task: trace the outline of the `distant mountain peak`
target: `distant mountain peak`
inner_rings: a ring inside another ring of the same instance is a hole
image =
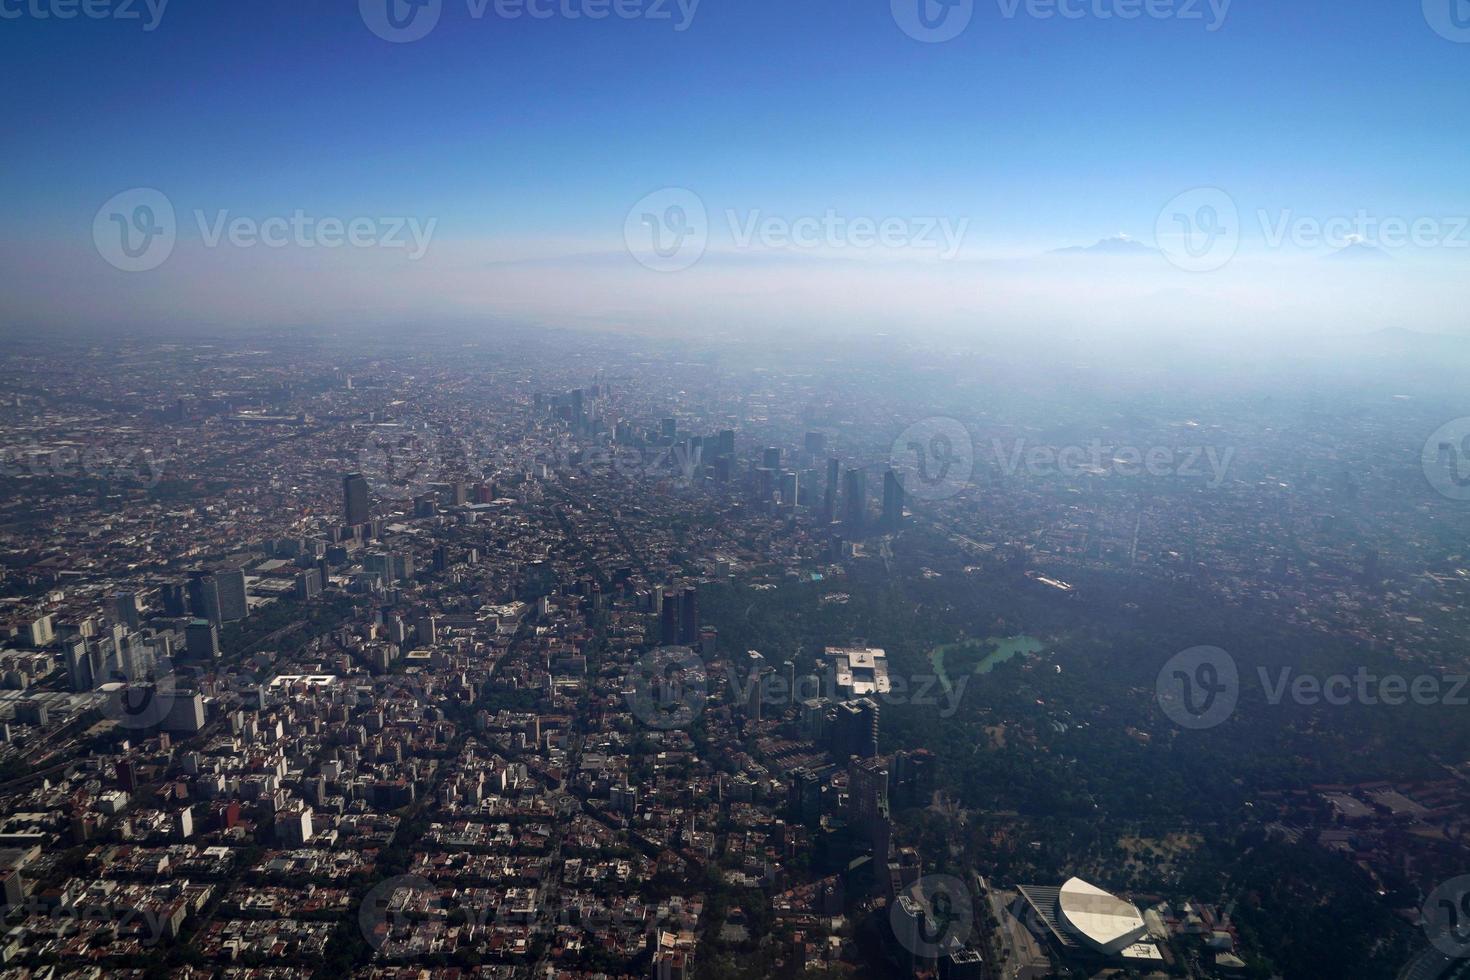
[[[1064,255],[1139,256],[1157,254],[1156,249],[1141,242],[1120,231],[1117,235],[1104,238],[1091,245],[1085,246],[1072,246],[1053,250],[1047,254]]]

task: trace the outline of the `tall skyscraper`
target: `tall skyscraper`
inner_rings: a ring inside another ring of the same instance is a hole
[[[164,584],[159,591],[165,615],[171,617],[182,617],[188,613],[188,599],[185,585],[180,582],[170,582]]]
[[[681,612],[681,595],[672,592],[662,597],[660,638],[663,645],[670,646],[677,644],[679,640],[679,635]]]
[[[320,593],[322,577],[318,568],[309,568],[297,574],[295,581],[295,596],[301,600],[309,600],[316,597]]]
[[[882,517],[885,527],[895,529],[901,526],[904,506],[904,489],[896,471],[890,468],[884,474]]]
[[[828,463],[827,476],[822,514],[823,519],[829,523],[836,519],[836,509],[840,468],[839,459],[831,458]]]
[[[220,656],[218,629],[214,623],[203,619],[197,619],[186,626],[186,650],[190,658],[196,660],[212,660]]]
[[[93,663],[89,655],[87,644],[81,640],[75,640],[68,643],[65,650],[65,661],[71,690],[75,692],[84,692],[92,690],[95,686],[95,679]]]
[[[867,829],[877,822],[888,818],[889,796],[889,772],[881,759],[870,758],[851,762],[848,769],[849,779],[849,805],[854,825]]]
[[[689,586],[683,590],[682,598],[679,642],[684,645],[691,645],[699,641],[699,612],[697,587]]]
[[[191,615],[217,625],[223,622],[218,584],[214,576],[206,571],[191,571],[187,589]]]
[[[111,598],[111,614],[114,622],[125,626],[131,629],[138,629],[140,625],[140,618],[135,593],[128,591],[121,591],[114,594]]]
[[[746,680],[747,690],[746,713],[747,720],[754,722],[761,722],[764,698],[766,665],[764,656],[759,651],[749,650],[747,654],[747,671]]]
[[[366,478],[360,473],[353,473],[345,476],[343,482],[345,523],[350,527],[367,523],[370,515],[369,490]]]
[[[247,593],[243,569],[236,568],[216,572],[214,576],[220,607],[220,622],[225,623],[238,621],[247,617],[248,611]]]
[[[845,480],[844,522],[852,528],[861,528],[864,524],[866,509],[866,484],[864,471],[857,468],[850,468],[846,471]]]
[[[779,490],[783,508],[794,509],[799,503],[799,475],[793,471],[785,471],[780,474]]]
[[[773,470],[779,470],[781,465],[781,451],[779,447],[768,447],[763,451],[762,462],[762,467]]]

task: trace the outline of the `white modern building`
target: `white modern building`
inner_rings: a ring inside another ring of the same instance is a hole
[[[886,694],[891,690],[886,651],[880,648],[850,648],[826,647],[825,655],[832,660],[837,696],[844,699]]]
[[[1064,954],[1085,952],[1132,962],[1162,961],[1162,955],[1155,944],[1149,940],[1147,923],[1134,905],[1074,876],[1060,887],[1020,886],[1020,892]]]

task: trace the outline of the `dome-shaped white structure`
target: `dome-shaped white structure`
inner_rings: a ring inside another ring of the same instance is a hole
[[[1099,951],[1118,956],[1123,950],[1146,937],[1147,927],[1142,917],[1133,905],[1077,877],[1072,877],[1061,887],[1057,906],[1060,923],[1085,944]]]

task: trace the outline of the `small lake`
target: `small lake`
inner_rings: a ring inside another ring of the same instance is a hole
[[[989,651],[978,663],[974,669],[974,674],[987,674],[997,665],[1020,655],[1033,655],[1043,651],[1046,645],[1038,639],[1024,634],[1011,637],[994,637],[982,639],[973,639],[953,644],[948,644],[935,648],[930,655],[931,661],[945,691],[951,690],[952,686],[944,665],[946,653]]]

